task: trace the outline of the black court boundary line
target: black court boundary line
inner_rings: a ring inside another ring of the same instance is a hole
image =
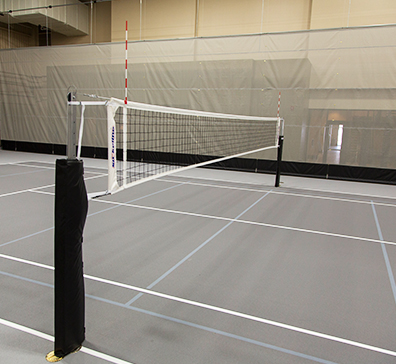
[[[388,200],[396,200],[395,197],[347,192],[337,191],[320,190],[297,188],[289,188],[283,187],[280,189],[272,190],[272,194],[277,194],[289,196],[293,196],[305,198],[312,198],[338,201],[355,203],[370,204],[373,198]],[[172,175],[177,179],[189,179],[189,181],[181,182],[184,184],[208,187],[230,189],[252,192],[267,192],[271,187],[263,184],[250,182],[222,180],[207,179],[198,177],[192,177],[188,178],[183,176]],[[344,195],[362,197],[366,197],[371,200],[363,200],[334,197],[319,195],[314,195],[292,192],[288,191],[298,190],[311,191],[325,194]],[[262,189],[258,189],[242,187],[218,185],[211,183],[205,183],[191,182],[191,180],[197,180],[209,180],[233,184],[234,185],[243,185],[262,186]],[[52,184],[52,185],[41,186],[9,193],[0,194],[0,198],[12,194],[16,194],[26,192],[39,192],[36,190],[53,187],[56,185]],[[102,168],[92,167],[89,166],[84,168],[87,174],[95,174],[98,176],[86,177],[83,179],[88,180],[107,176],[107,174],[88,170],[89,169],[100,169]],[[25,167],[49,169],[56,169],[54,168],[28,165],[24,164],[29,162],[19,162],[15,163],[7,163],[8,166],[10,164]],[[153,180],[155,181],[171,183],[180,183],[180,181],[168,180],[169,177],[164,177]],[[381,202],[377,201],[373,201],[375,205],[392,207],[396,207],[396,202],[394,204]],[[1,177],[6,177],[9,175],[0,176]]]
[[[344,165],[322,164],[318,163],[289,161],[282,160],[282,175],[326,179],[352,181],[370,183],[388,184],[392,185],[396,185],[396,169]],[[66,145],[50,143],[28,142],[13,140],[0,140],[3,150],[29,152],[45,154],[66,155]],[[226,162],[210,167],[210,168],[274,174],[276,169],[274,160],[242,158]],[[107,148],[103,147],[90,147],[82,146],[82,156],[89,158],[107,159]]]
[[[324,199],[361,203],[365,204],[370,203],[372,198],[375,198],[387,200],[396,200],[396,197],[379,195],[357,193],[340,191],[311,189],[300,187],[282,187],[279,189],[273,190],[272,193],[302,197]],[[205,178],[201,177],[176,175],[181,172],[177,172],[170,177],[178,179],[182,178],[192,180],[207,180],[228,183],[236,185],[243,185],[262,186],[264,189],[258,190],[240,187],[224,186],[212,184],[207,184],[188,181],[183,183],[188,184],[222,188],[226,188],[258,192],[266,191],[273,187],[257,182],[231,181],[232,180]],[[52,162],[42,161],[29,160],[24,161],[5,163],[0,165],[15,165],[23,167],[50,169],[56,169]],[[286,190],[293,191],[303,191],[316,192],[325,194],[344,195],[356,196],[369,198],[370,200],[356,200],[332,197],[327,196],[313,195],[284,191]],[[107,170],[107,168],[84,165],[84,170],[86,173],[97,174],[97,178],[108,176],[107,173],[101,173],[90,170]],[[168,180],[169,176],[165,177],[160,177],[155,181],[178,183],[178,182],[172,180]],[[377,205],[396,207],[396,202],[393,204],[378,202],[373,202]],[[53,167],[49,167],[29,165],[26,163],[37,163],[53,165]],[[96,177],[87,177],[84,179],[88,180]],[[47,188],[47,186],[41,188]]]

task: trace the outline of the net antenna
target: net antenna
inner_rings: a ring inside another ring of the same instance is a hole
[[[124,164],[127,159],[127,133],[128,129],[127,120],[127,107],[128,83],[128,22],[126,19],[126,23],[125,27],[126,31],[125,36],[125,95],[124,99],[123,118],[123,158]],[[123,178],[126,179],[126,168],[123,168]]]
[[[125,96],[124,103],[127,104],[127,100],[128,86],[127,79],[128,73],[127,75],[128,65],[128,21],[126,21],[126,26],[125,45]]]
[[[128,22],[126,19],[125,32],[125,93],[124,97],[123,120],[123,148],[122,146],[123,154],[123,162],[124,164],[127,159],[127,142],[126,144],[128,127],[127,122],[127,107],[126,107],[128,100],[127,102],[128,90]],[[123,168],[123,178],[126,179],[126,169],[128,168]]]
[[[83,125],[84,111],[87,106],[104,106],[107,111],[107,125],[108,171],[107,190],[92,194],[88,197],[93,198],[107,194],[113,194],[138,184],[174,173],[212,164],[220,164],[227,160],[255,154],[272,149],[278,150],[278,165],[281,157],[281,143],[283,143],[283,119],[279,117],[260,117],[213,113],[144,104],[112,98],[106,101],[72,101],[68,104],[81,106],[81,125]],[[79,143],[83,140],[80,131]],[[77,150],[81,150],[80,143]],[[279,173],[277,179],[279,186]]]

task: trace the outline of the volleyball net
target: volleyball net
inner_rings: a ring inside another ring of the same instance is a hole
[[[98,192],[94,197],[106,194],[112,194],[146,181],[168,175],[180,171],[221,162],[229,159],[241,157],[266,150],[279,148],[280,138],[283,128],[283,119],[276,117],[258,117],[215,113],[175,108],[132,102],[112,98],[106,101],[75,101],[69,102],[69,106],[81,106],[81,117],[77,151],[77,159],[81,158],[82,138],[84,123],[84,112],[87,107],[106,107],[107,113],[108,182],[106,191]]]

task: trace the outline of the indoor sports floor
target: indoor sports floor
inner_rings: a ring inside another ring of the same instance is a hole
[[[86,340],[81,351],[62,359],[64,364],[129,363],[143,364],[236,363],[345,363],[396,363],[396,186],[300,178],[282,176],[281,188],[273,188],[274,176],[208,169],[196,169],[139,185],[117,194],[90,201],[83,246],[86,300]],[[55,156],[4,151],[0,150],[0,363],[46,363],[45,355],[53,349],[54,317],[53,261]],[[89,192],[106,189],[105,161],[85,159],[86,186]]]

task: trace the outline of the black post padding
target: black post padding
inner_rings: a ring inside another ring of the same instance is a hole
[[[88,209],[88,202],[86,189],[83,176],[83,162],[78,160],[58,159],[56,163],[55,208],[55,351],[55,355],[61,358],[78,349],[85,339],[85,295],[83,273],[82,248],[83,232]]]
[[[275,187],[279,187],[280,183],[281,167],[282,159],[283,145],[284,137],[285,136],[281,135],[279,137],[278,147],[277,160],[276,172]]]

